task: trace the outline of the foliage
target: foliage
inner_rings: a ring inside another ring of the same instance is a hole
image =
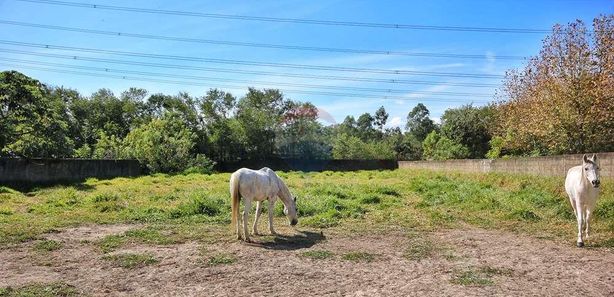
[[[358,137],[341,134],[333,139],[333,158],[338,159],[395,159],[395,153],[392,148],[384,142],[377,141],[365,142]]]
[[[423,150],[424,158],[428,160],[437,160],[460,159],[465,158],[469,156],[469,150],[465,146],[437,133],[436,131],[432,131],[426,138],[423,143]]]
[[[155,119],[130,132],[126,137],[124,141],[125,147],[125,153],[127,157],[136,159],[147,166],[147,168],[153,172],[179,172],[189,167],[190,157],[190,151],[194,146],[194,135],[177,116],[176,114],[166,114],[164,118],[160,119]]]
[[[74,142],[69,136],[69,126],[66,106],[60,97],[49,88],[38,81],[15,71],[5,71],[0,73],[0,154],[12,156],[39,157],[66,157],[72,155]]]
[[[589,33],[583,21],[577,21],[566,26],[555,25],[551,35],[546,38],[539,55],[530,59],[524,69],[508,71],[504,83],[501,100],[497,106],[497,120],[500,124],[495,134],[503,139],[502,149],[512,154],[552,154],[609,151],[614,150],[614,99],[614,15],[603,15],[593,21],[593,33]]]
[[[491,106],[479,107],[474,107],[470,104],[459,108],[454,108],[446,110],[442,117],[441,134],[454,142],[468,148],[468,158],[483,158],[489,149],[489,142],[491,138],[490,131],[494,126],[493,115],[494,110]]]
[[[437,128],[434,123],[429,117],[430,112],[423,103],[419,103],[408,113],[407,119],[406,130],[412,135],[420,141],[423,141],[427,136],[427,135]]]

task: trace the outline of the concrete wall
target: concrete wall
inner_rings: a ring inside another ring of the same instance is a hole
[[[103,179],[124,176],[137,176],[143,173],[139,164],[136,160],[101,160],[79,159],[30,159],[0,158],[0,185],[16,185],[20,186],[53,184],[60,183],[79,182],[91,177]]]
[[[557,176],[565,176],[568,169],[581,164],[582,160],[582,154],[577,154],[573,155],[565,155],[542,157],[532,157],[508,159],[502,159],[490,160],[486,159],[464,160],[428,161],[399,161],[399,168],[412,169],[412,168],[438,170],[469,172],[493,172],[516,173],[524,173],[540,175]],[[614,152],[596,154],[599,160],[601,171],[601,176],[606,177],[614,177]]]
[[[376,170],[384,169],[385,170],[390,170],[398,168],[398,162],[394,160],[318,160],[296,159],[288,159],[274,158],[265,160],[244,160],[232,162],[221,162],[216,165],[215,170],[222,172],[233,172],[242,167],[254,169],[259,169],[263,167],[268,167],[277,171],[323,171],[327,170],[334,171]]]

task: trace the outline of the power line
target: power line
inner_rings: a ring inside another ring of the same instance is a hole
[[[194,12],[131,7],[93,4],[78,2],[59,1],[53,0],[16,0],[23,2],[84,8],[153,14],[157,14],[209,18],[251,21],[301,24],[335,26],[358,27],[393,29],[441,31],[474,32],[491,33],[543,34],[551,32],[551,30],[541,29],[517,28],[487,27],[453,26],[420,25],[414,24],[373,23],[369,22],[343,21],[323,20],[307,19],[266,17],[258,16],[238,15]]]
[[[4,20],[0,20],[0,24],[55,30],[93,34],[112,36],[127,37],[146,39],[175,41],[193,43],[223,45],[249,47],[309,51],[347,53],[389,55],[417,57],[444,58],[475,59],[486,59],[487,57],[482,54],[462,54],[442,53],[420,52],[407,52],[399,51],[379,50],[357,49],[307,46],[289,45],[261,43],[230,41],[193,38],[191,38],[145,34],[109,31],[81,28],[39,24]],[[495,58],[505,60],[524,60],[523,56],[501,55],[497,55]]]
[[[99,53],[137,57],[151,58],[173,60],[192,61],[222,64],[253,66],[257,66],[311,70],[331,71],[342,72],[355,72],[381,74],[406,75],[417,75],[424,76],[445,77],[474,78],[497,79],[505,77],[501,75],[486,74],[464,73],[437,72],[427,71],[398,70],[366,68],[314,65],[285,63],[281,63],[225,59],[207,58],[154,54],[109,50],[86,48],[62,46],[43,44],[0,40],[0,44],[5,44],[30,47],[50,49],[55,49],[84,52]]]
[[[109,73],[121,73],[146,76],[179,78],[192,80],[205,81],[234,82],[252,84],[261,84],[308,88],[321,89],[342,90],[396,94],[406,94],[411,93],[419,95],[439,95],[467,97],[472,97],[491,98],[491,94],[459,92],[433,91],[421,91],[402,89],[390,89],[374,88],[324,85],[320,85],[297,83],[277,82],[250,80],[246,80],[223,78],[197,76],[172,74],[155,72],[148,72],[128,70],[120,70],[107,68],[73,65],[26,60],[20,59],[0,58],[0,60],[36,65],[97,71]]]
[[[110,78],[126,80],[162,83],[182,85],[201,86],[212,88],[243,88],[246,86],[228,85],[222,84],[216,85],[212,85],[200,83],[175,80],[169,80],[150,78],[134,77],[122,75],[103,74],[95,73],[52,68],[11,64],[4,63],[0,62],[0,64],[10,67],[18,67],[56,73],[71,74],[102,78]],[[327,92],[296,89],[285,89],[284,92],[311,95],[316,95],[336,97],[344,97],[366,99],[398,100],[407,101],[431,101],[457,103],[462,103],[467,101],[465,100],[456,100],[444,98],[424,98],[416,99],[399,96],[383,96],[371,94],[347,93]],[[488,101],[484,101],[480,103],[485,103]]]
[[[440,82],[432,81],[409,80],[397,79],[382,79],[376,78],[354,77],[339,76],[317,75],[277,72],[242,70],[222,68],[217,68],[193,66],[152,63],[146,63],[131,61],[108,59],[92,58],[88,58],[76,56],[64,55],[53,55],[50,57],[71,60],[82,60],[86,61],[124,65],[132,65],[166,69],[198,70],[199,71],[243,74],[256,75],[262,75],[284,77],[305,78],[330,81],[331,80],[351,81],[362,82],[382,83],[395,84],[420,85],[438,85],[445,84],[450,86],[463,87],[486,87],[491,88],[500,86],[495,84],[469,83]],[[44,54],[25,51],[11,50],[0,49],[0,52],[9,52],[24,55],[40,56],[49,57],[49,54]]]

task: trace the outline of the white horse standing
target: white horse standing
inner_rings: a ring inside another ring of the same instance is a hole
[[[262,207],[262,202],[268,199],[268,209],[269,227],[271,234],[276,234],[273,227],[273,215],[274,205],[278,196],[284,205],[284,213],[289,218],[290,225],[294,226],[298,223],[296,206],[296,198],[293,198],[288,188],[272,169],[265,167],[259,170],[254,170],[243,168],[236,171],[231,175],[230,182],[230,191],[232,203],[232,225],[236,225],[237,238],[241,240],[241,218],[239,215],[239,209],[240,199],[243,198],[244,202],[244,209],[242,218],[244,237],[245,241],[249,242],[248,223],[248,216],[252,201],[257,201],[253,231],[254,235],[258,235],[257,226]]]
[[[600,180],[599,171],[599,165],[597,161],[597,157],[594,153],[590,158],[585,154],[583,157],[582,165],[573,167],[568,171],[565,183],[565,188],[570,200],[573,209],[577,219],[578,230],[577,247],[583,247],[584,245],[582,234],[583,225],[585,226],[584,233],[584,237],[588,239],[589,235],[589,223],[591,215],[596,203],[599,193]]]

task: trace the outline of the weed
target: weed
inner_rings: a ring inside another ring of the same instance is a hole
[[[486,286],[493,285],[494,281],[492,280],[493,276],[497,276],[501,275],[506,276],[510,276],[514,273],[511,269],[507,269],[495,268],[489,266],[485,266],[481,267],[470,267],[463,269],[454,271],[451,283],[467,286]]]
[[[411,240],[409,247],[404,251],[404,257],[410,260],[421,260],[432,257],[436,254],[437,250],[436,246],[429,240],[423,239],[419,239],[415,238]]]
[[[34,245],[34,249],[40,251],[52,251],[60,249],[63,245],[62,243],[57,241],[51,240],[43,240],[38,242]]]
[[[207,265],[211,266],[224,265],[235,263],[238,259],[233,255],[225,253],[219,253],[208,258],[207,262]]]
[[[372,254],[365,252],[351,252],[344,254],[342,257],[343,260],[346,260],[356,262],[370,262],[374,260],[375,256]]]
[[[158,263],[159,261],[151,254],[145,253],[147,254],[141,254],[125,253],[127,254],[107,255],[102,258],[109,261],[115,266],[130,269],[139,268]]]
[[[56,283],[47,283],[49,284],[36,283],[16,288],[10,287],[0,288],[0,296],[5,297],[15,297],[22,296],[20,297],[33,296],[47,297],[62,296],[60,297],[78,296],[79,294],[78,290],[74,286],[64,283],[58,282]]]

